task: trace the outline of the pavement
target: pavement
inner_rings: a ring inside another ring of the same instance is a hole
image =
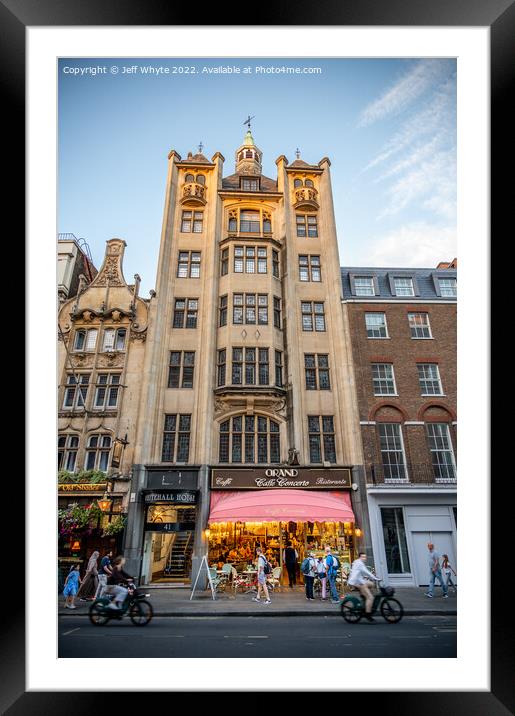
[[[152,604],[155,616],[172,617],[207,616],[330,616],[338,612],[339,606],[328,601],[306,601],[304,587],[298,585],[294,588],[284,587],[271,593],[271,604],[257,603],[251,600],[255,593],[234,593],[229,590],[217,593],[214,601],[210,590],[196,590],[192,600],[190,587],[147,586],[141,587],[150,595],[149,600]],[[435,595],[432,599],[425,596],[427,588],[409,587],[396,587],[394,597],[403,604],[405,616],[439,615],[444,616],[457,616],[457,594],[449,592],[449,599],[443,599],[439,588],[435,590]],[[64,609],[64,597],[59,594],[58,616],[87,616],[91,602],[76,600],[76,610]]]

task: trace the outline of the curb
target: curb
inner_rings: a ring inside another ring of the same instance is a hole
[[[263,610],[254,612],[242,611],[178,612],[155,612],[153,617],[174,617],[178,618],[187,617],[254,617],[258,616],[271,617],[335,617],[342,618],[339,612],[287,611],[267,611]],[[432,610],[405,610],[403,616],[407,617],[414,616],[457,616],[457,610],[444,611]],[[59,612],[58,617],[88,617],[88,613],[72,614]]]

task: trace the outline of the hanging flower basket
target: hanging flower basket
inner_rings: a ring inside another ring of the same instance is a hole
[[[99,518],[102,514],[101,510],[95,503],[85,506],[79,506],[78,503],[71,503],[65,508],[58,510],[59,530],[60,535],[70,535],[79,532],[90,534],[95,528]]]
[[[102,533],[102,537],[115,535],[121,532],[125,527],[126,523],[126,519],[124,516],[118,515],[110,522],[105,526]]]

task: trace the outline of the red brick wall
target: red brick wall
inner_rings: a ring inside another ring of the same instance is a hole
[[[424,425],[405,425],[406,421],[432,422],[445,422],[449,424],[454,450],[456,456],[456,428],[452,424],[456,419],[457,386],[456,375],[456,324],[457,304],[428,303],[424,304],[390,303],[347,303],[360,421],[401,422],[406,461],[420,467],[413,471],[412,480],[418,482],[431,481],[431,459]],[[374,396],[371,365],[375,362],[392,363],[398,396]],[[444,396],[422,397],[419,382],[417,366],[419,362],[438,363]],[[363,445],[366,464],[381,464],[376,425],[362,426]],[[388,339],[367,339],[365,320],[365,312],[382,312],[386,314]],[[407,315],[413,312],[427,312],[429,317],[432,339],[412,339]]]

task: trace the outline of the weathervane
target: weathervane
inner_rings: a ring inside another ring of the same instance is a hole
[[[201,141],[198,146],[199,152],[201,153],[204,146],[202,142],[203,141]]]
[[[251,128],[251,123],[250,125],[251,120],[256,116],[252,116],[251,118],[250,114],[247,119],[243,122],[244,125],[248,124],[248,128],[249,132]]]
[[[300,158],[300,151],[298,147],[295,152],[297,160],[298,159]]]

